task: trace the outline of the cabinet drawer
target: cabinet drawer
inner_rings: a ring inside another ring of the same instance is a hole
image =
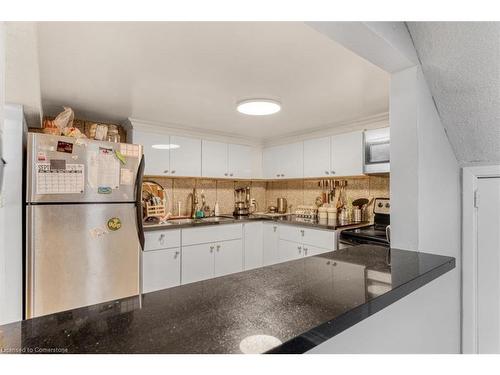
[[[314,246],[304,244],[303,247],[303,252],[304,256],[308,257],[309,256],[313,256],[321,254],[332,251],[331,249],[326,249]]]
[[[180,247],[181,241],[181,233],[180,229],[176,230],[172,229],[173,230],[162,230],[146,232],[144,233],[145,237],[145,242],[144,251],[148,251],[162,249],[173,248]]]
[[[301,230],[303,230],[303,228],[287,225],[280,225],[279,236],[280,239],[295,242],[302,242],[302,234]]]
[[[185,246],[197,244],[208,243],[238,239],[242,239],[242,224],[231,224],[225,225],[209,225],[204,227],[183,229],[182,232],[182,246]]]
[[[336,249],[336,238],[335,231],[323,230],[310,229],[306,228],[302,228],[303,232],[302,240],[301,240],[303,244],[309,245],[320,248],[325,249],[332,251]]]
[[[180,253],[180,248],[173,248],[175,249],[160,250],[145,252],[143,253],[142,264],[143,292],[146,293],[180,285],[181,258]]]

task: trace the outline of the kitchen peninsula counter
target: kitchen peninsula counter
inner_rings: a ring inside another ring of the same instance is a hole
[[[275,353],[304,353],[381,310],[456,267],[454,258],[418,252],[407,251],[376,246],[360,245],[332,252],[145,294],[140,297],[132,297],[49,315],[33,319],[0,326],[0,352],[13,353],[57,352],[62,353],[239,353],[251,350]]]

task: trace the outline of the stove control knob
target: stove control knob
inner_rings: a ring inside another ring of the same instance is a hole
[[[384,207],[383,206],[383,205],[380,201],[378,204],[379,209],[380,208]]]
[[[390,208],[390,203],[386,203],[385,207],[388,208]]]

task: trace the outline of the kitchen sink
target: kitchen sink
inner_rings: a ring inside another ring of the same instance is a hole
[[[219,216],[217,217],[205,217],[200,219],[196,219],[196,221],[201,222],[216,222],[233,221],[234,219],[234,217],[230,216],[232,217],[226,216],[228,217],[223,216]]]

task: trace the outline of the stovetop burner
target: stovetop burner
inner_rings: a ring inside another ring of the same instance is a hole
[[[341,232],[340,239],[342,242],[350,244],[381,244],[387,246],[389,245],[389,241],[387,237],[386,230],[387,227],[390,223],[390,216],[388,212],[390,205],[388,199],[380,198],[375,199],[375,206],[374,211],[375,215],[374,219],[375,223],[371,225],[363,227],[351,229],[347,229]]]

